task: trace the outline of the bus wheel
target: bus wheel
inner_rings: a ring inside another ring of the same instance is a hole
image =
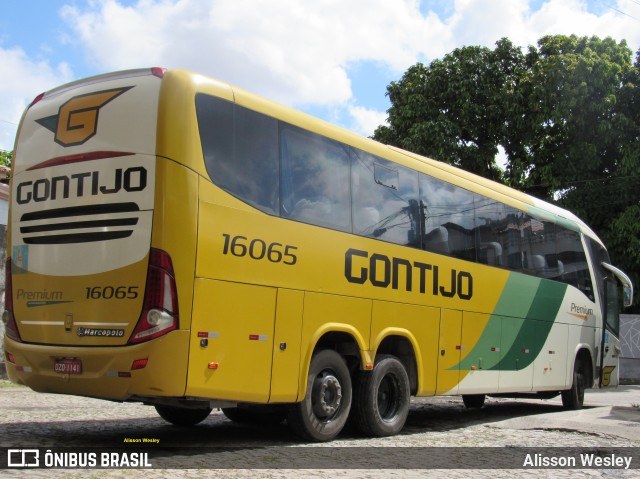
[[[368,436],[383,437],[398,434],[404,426],[408,415],[410,400],[410,385],[408,376],[402,363],[395,356],[380,356],[372,372],[359,372],[354,387],[354,396],[353,423],[358,430]]]
[[[336,437],[342,430],[348,418],[352,400],[352,387],[350,373],[344,360],[335,350],[322,350],[312,357],[309,370],[306,395],[303,401],[292,405],[289,411],[287,419],[293,430],[303,438],[314,441],[328,441]]]
[[[561,392],[562,402],[564,409],[573,410],[581,409],[584,403],[585,379],[585,372],[581,361],[577,358],[574,368],[573,380],[571,388]]]
[[[229,419],[234,422],[244,424],[279,425],[286,419],[287,410],[282,406],[268,405],[260,405],[244,406],[240,405],[234,408],[222,408],[223,414]]]
[[[462,395],[463,402],[466,408],[472,409],[477,408],[475,409],[481,408],[484,404],[486,395],[482,394],[476,394],[472,395]]]
[[[163,419],[172,424],[178,426],[193,426],[203,421],[208,417],[212,410],[211,408],[200,408],[196,409],[192,408],[185,408],[159,405],[155,405],[155,408],[158,413]]]

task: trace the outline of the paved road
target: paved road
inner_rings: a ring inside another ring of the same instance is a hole
[[[387,469],[400,462],[402,466],[418,459],[417,453],[442,458],[444,467],[469,461],[482,467],[499,466],[499,456],[490,447],[499,447],[503,451],[524,447],[640,448],[640,386],[621,387],[617,392],[588,392],[586,398],[587,408],[577,412],[563,411],[558,400],[531,401],[490,398],[481,410],[465,410],[459,398],[420,398],[413,401],[407,424],[402,434],[393,438],[369,439],[346,433],[330,444],[303,444],[284,425],[275,427],[243,426],[232,423],[216,410],[200,427],[188,429],[175,428],[161,420],[152,407],[136,404],[120,404],[84,398],[35,393],[26,388],[0,383],[0,447],[130,447],[127,439],[152,439],[158,441],[157,450],[164,451],[156,461],[171,469],[133,470],[0,470],[0,477],[86,478],[99,479],[124,478],[287,477],[439,477],[451,479],[466,477],[601,477],[624,478],[640,477],[640,470],[602,469],[527,469],[523,470],[415,469]],[[318,467],[318,459],[346,452],[354,461],[350,468],[329,470]],[[257,456],[278,465],[278,469],[254,469]],[[235,469],[215,469],[218,460],[230,460]],[[434,453],[436,447],[466,449],[451,449],[456,456]],[[221,453],[220,448],[233,448],[233,452]]]

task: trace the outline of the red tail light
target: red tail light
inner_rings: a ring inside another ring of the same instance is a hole
[[[130,338],[129,343],[139,343],[159,337],[173,330],[177,329],[179,317],[176,284],[171,258],[165,251],[151,248],[143,310],[137,325]]]
[[[3,312],[2,319],[5,325],[5,335],[15,341],[22,342],[13,313],[12,279],[12,265],[11,258],[7,258],[5,265],[5,311]]]

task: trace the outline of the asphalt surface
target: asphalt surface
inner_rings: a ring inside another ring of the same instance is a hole
[[[84,451],[92,447],[131,451],[150,450],[154,469],[20,469],[0,470],[0,477],[37,478],[175,478],[242,477],[276,478],[293,477],[439,477],[451,479],[473,477],[558,477],[639,478],[640,472],[640,386],[622,386],[614,392],[587,391],[585,408],[579,411],[563,411],[559,399],[545,401],[489,398],[481,410],[467,410],[458,397],[420,398],[413,400],[408,420],[402,434],[389,438],[363,438],[348,430],[329,444],[302,443],[285,424],[276,426],[240,425],[229,421],[218,410],[196,428],[178,428],[165,423],[150,406],[116,403],[77,397],[35,393],[26,388],[0,381],[0,447],[11,448],[36,447]],[[528,447],[545,454],[546,448],[584,448],[591,451],[611,448],[633,458],[631,469],[599,467],[536,468],[523,465],[520,469],[506,469],[500,460],[513,451]],[[154,441],[144,444],[130,442],[139,440]],[[437,461],[424,466],[424,459]]]

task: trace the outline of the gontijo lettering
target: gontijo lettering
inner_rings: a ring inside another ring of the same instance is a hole
[[[406,259],[388,256],[378,253],[371,254],[366,251],[350,248],[345,254],[345,277],[350,283],[361,284],[368,282],[375,287],[384,288],[400,289],[409,292],[413,291],[414,285],[414,279],[417,279],[420,294],[429,294],[451,298],[455,296],[464,300],[470,300],[473,295],[473,277],[469,272],[452,269],[441,272],[438,265],[424,263],[416,261],[412,262]]]
[[[26,204],[32,201],[37,202],[67,198],[71,196],[79,198],[90,195],[95,196],[101,194],[113,194],[123,190],[127,192],[135,192],[144,190],[147,185],[147,170],[143,167],[138,166],[125,169],[119,168],[115,169],[112,177],[105,179],[100,177],[100,171],[83,172],[70,175],[63,175],[50,178],[42,178],[35,181],[25,181],[18,184],[16,201],[20,204]]]

